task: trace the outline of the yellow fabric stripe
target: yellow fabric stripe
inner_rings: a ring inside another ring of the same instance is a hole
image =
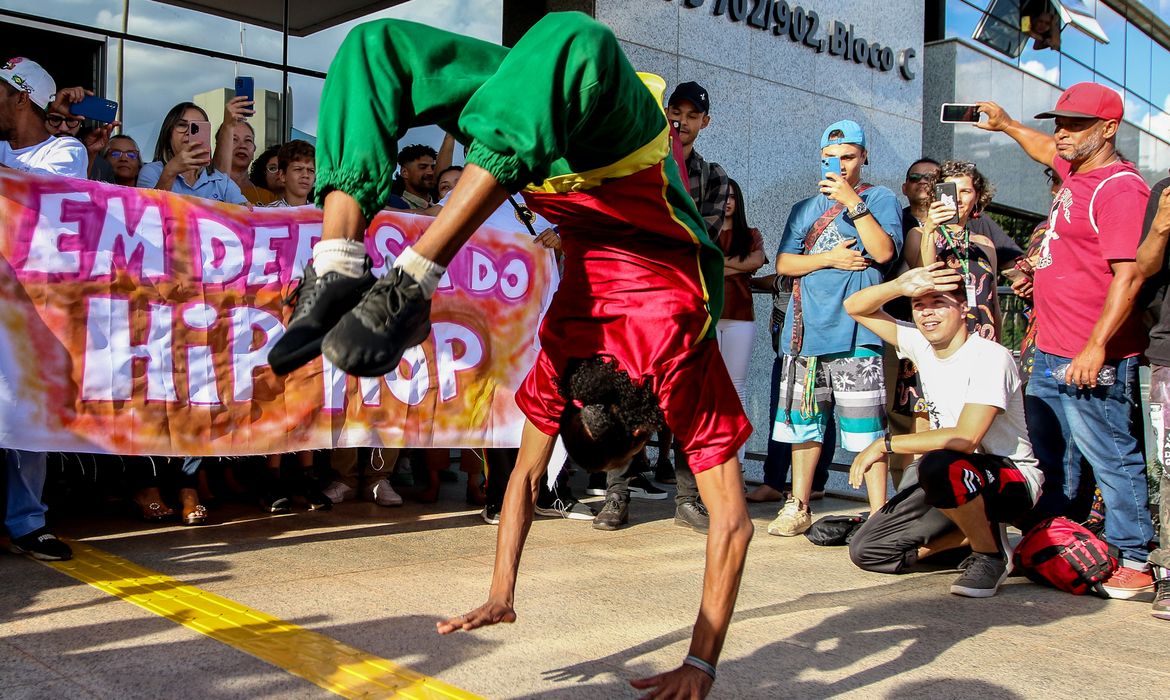
[[[82,543],[69,542],[75,554],[71,561],[43,563],[98,589],[272,664],[345,698],[370,698],[397,697],[426,700],[479,698],[472,694],[340,642],[140,566]]]
[[[530,185],[526,189],[533,192],[564,193],[591,189],[601,185],[604,181],[629,176],[663,161],[670,152],[669,124],[662,131],[649,142],[615,163],[581,173],[572,173],[551,177],[539,185]]]
[[[661,174],[663,185],[661,193],[662,201],[673,221],[685,230],[696,245],[695,256],[696,268],[703,293],[704,307],[707,311],[705,324],[696,342],[700,342],[705,339],[713,320],[709,307],[709,292],[706,279],[703,270],[701,257],[702,251],[702,245],[693,229],[680,220],[668,198],[669,178],[666,167],[678,167],[673,159],[662,163]]]

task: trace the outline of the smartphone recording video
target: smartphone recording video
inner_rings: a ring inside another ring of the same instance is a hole
[[[981,114],[977,105],[973,104],[968,104],[946,103],[941,108],[940,121],[946,123],[971,123],[978,122]]]

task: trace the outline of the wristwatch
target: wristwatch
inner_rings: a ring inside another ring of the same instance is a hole
[[[852,208],[848,210],[849,218],[852,220],[856,220],[871,213],[865,201],[860,201]]]

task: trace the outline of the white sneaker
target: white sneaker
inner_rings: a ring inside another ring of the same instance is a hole
[[[767,530],[770,535],[789,537],[799,535],[807,531],[811,525],[811,513],[807,505],[803,505],[797,498],[790,496],[783,507],[778,513],[777,517],[768,525]]]
[[[333,481],[322,493],[334,504],[342,503],[344,501],[353,499],[356,495],[355,489],[339,481]]]
[[[389,507],[394,506],[400,506],[404,503],[402,497],[393,489],[391,484],[388,479],[380,479],[367,489],[367,494],[377,505]]]

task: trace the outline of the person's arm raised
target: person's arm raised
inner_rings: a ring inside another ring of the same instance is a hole
[[[1170,238],[1170,186],[1165,186],[1157,200],[1151,199],[1150,206],[1156,206],[1156,211],[1145,238],[1141,243],[1137,252],[1136,261],[1139,270],[1143,277],[1148,279],[1163,270],[1167,242]]]
[[[975,122],[973,125],[986,131],[996,131],[1005,133],[1016,141],[1032,159],[1046,166],[1051,165],[1056,155],[1056,146],[1053,136],[1028,127],[1013,119],[996,103],[989,101],[985,102],[977,102],[980,112],[988,116],[986,121]]]
[[[469,631],[483,626],[515,622],[514,597],[516,579],[523,546],[531,525],[541,478],[545,476],[556,438],[543,433],[529,421],[525,421],[520,449],[516,464],[508,483],[500,516],[494,570],[487,602],[468,613],[436,623],[437,632],[444,635],[459,630]]]
[[[957,290],[962,282],[961,276],[941,263],[935,263],[929,266],[911,269],[892,281],[862,289],[844,300],[844,307],[853,319],[892,345],[897,346],[897,324],[891,316],[882,310],[885,304],[901,296],[915,297],[938,291],[943,292]]]

